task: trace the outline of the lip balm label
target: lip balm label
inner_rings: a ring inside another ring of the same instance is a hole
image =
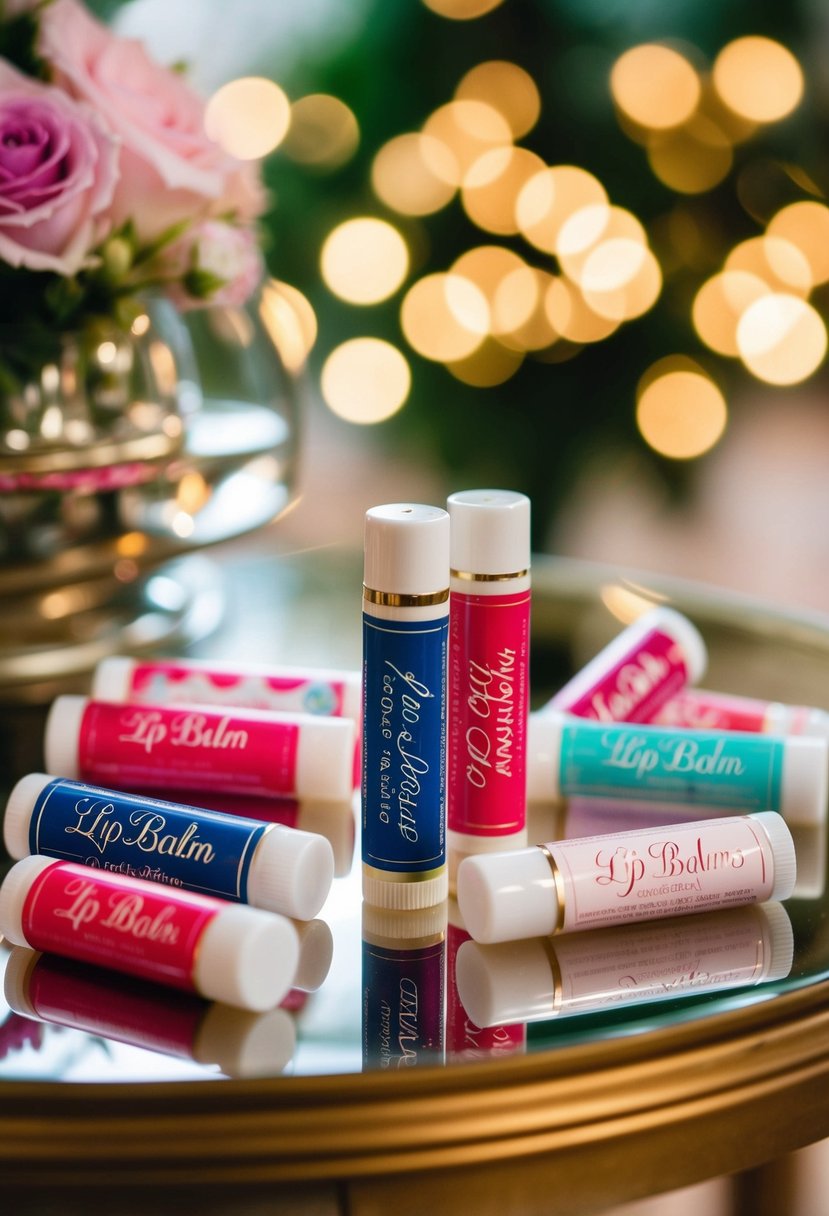
[[[762,829],[745,816],[711,821],[707,824],[671,825],[644,829],[623,840],[605,836],[558,842],[545,846],[560,873],[565,891],[562,931],[624,921],[682,914],[765,901],[772,893],[774,883],[773,864],[769,863],[770,845]]]
[[[277,795],[294,793],[299,728],[296,723],[236,716],[219,711],[187,707],[148,707],[92,701],[84,708],[78,748],[79,772],[84,779],[129,788],[190,789],[201,787],[251,795]]]
[[[447,1050],[454,1059],[468,1062],[516,1054],[526,1046],[526,1030],[523,1024],[499,1024],[487,1027],[480,1027],[472,1021],[461,1001],[456,980],[457,956],[461,946],[472,938],[467,932],[450,922],[447,929],[447,997],[446,1034]]]
[[[495,836],[519,831],[524,825],[526,800],[525,757],[528,670],[530,593],[526,590],[513,595],[481,596],[452,593],[450,616],[450,702],[456,710],[449,724],[449,826],[456,831],[479,835]]]
[[[448,616],[429,621],[386,621],[363,614],[364,693],[363,768],[363,863],[393,872],[412,873],[431,870],[445,864],[444,806],[446,777],[445,732]]]
[[[632,798],[641,801],[698,802],[746,812],[779,809],[784,745],[779,739],[746,735],[723,735],[713,732],[650,728],[640,731],[621,724],[603,729],[571,723],[563,725],[560,758],[560,786],[563,796],[589,795]]]
[[[29,828],[29,851],[101,869],[243,902],[247,901],[247,886],[250,866],[254,851],[269,825],[205,810],[188,808],[159,800],[104,789],[58,778],[43,789],[35,802]]]
[[[300,678],[259,674],[236,674],[219,670],[194,669],[185,665],[163,662],[137,662],[131,674],[130,696],[133,700],[151,704],[165,704],[171,701],[256,708],[282,712],[299,712],[342,717],[345,687],[342,681]]]
[[[648,632],[641,640],[635,653],[628,655],[612,667],[601,680],[573,702],[557,706],[579,717],[603,721],[649,722],[664,701],[683,688],[689,677],[684,654],[674,639],[657,629]]]
[[[431,1063],[444,1054],[444,1031],[443,1022],[445,941],[441,940],[418,948],[394,949],[363,942],[363,1065],[392,1070],[412,1067],[425,1061]]]
[[[33,950],[70,955],[74,958],[193,991],[192,968],[201,935],[222,905],[207,906],[203,898],[180,892],[172,896],[152,887],[136,891],[134,883],[120,876],[86,870],[81,874],[57,861],[36,877],[25,899],[21,919],[24,936]]]

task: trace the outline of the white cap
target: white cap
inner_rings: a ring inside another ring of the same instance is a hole
[[[559,781],[562,717],[558,712],[551,711],[542,713],[529,713],[527,729],[526,773],[526,794],[528,802],[552,802],[560,797]]]
[[[337,718],[306,714],[296,715],[273,714],[272,717],[289,718],[300,726],[296,762],[295,794],[301,799],[342,802],[349,799],[354,792],[357,770],[358,733],[355,722],[350,718]]]
[[[272,823],[261,837],[254,851],[249,868],[247,884],[247,901],[250,905],[302,920],[312,920],[321,909],[329,893],[334,873],[334,855],[330,842],[321,835]]]
[[[456,980],[459,998],[470,1018],[481,1027],[551,1019],[566,1008],[559,982],[573,966],[583,976],[595,958],[596,998],[606,998],[613,992],[618,969],[628,969],[631,959],[654,966],[654,949],[664,938],[665,972],[668,979],[681,950],[706,939],[716,927],[723,936],[732,933],[737,944],[742,930],[751,945],[751,957],[735,958],[735,966],[760,964],[754,979],[743,980],[745,984],[782,979],[790,973],[793,960],[793,929],[788,915],[779,902],[726,909],[684,918],[684,925],[671,918],[664,922],[664,936],[654,937],[654,923],[644,926],[631,924],[567,935],[551,943],[540,938],[486,945],[467,940],[459,949],[456,961]],[[612,1005],[637,1004],[649,995],[661,999],[691,994],[680,986],[670,986],[648,995],[632,990]],[[580,1004],[585,1012],[598,1007],[589,1005],[590,993],[581,992],[574,1013]],[[742,983],[717,983],[715,974],[711,988],[742,987]],[[612,951],[614,961],[610,968],[607,960]],[[642,951],[643,930],[647,949]],[[757,936],[761,943],[758,957]]]
[[[322,984],[328,974],[333,959],[334,941],[332,932],[326,921],[319,919],[305,921],[295,921],[294,926],[299,937],[300,955],[297,970],[292,987],[305,992],[315,992]]]
[[[82,720],[89,699],[80,695],[65,694],[55,698],[48,714],[45,728],[44,747],[45,766],[51,774],[77,780],[79,775],[78,748]]]
[[[793,837],[782,815],[772,811],[764,811],[747,816],[765,831],[773,852],[773,887],[768,897],[769,901],[783,901],[791,896],[795,886],[797,871],[797,861]]]
[[[31,946],[24,934],[22,924],[22,913],[26,897],[31,886],[40,873],[50,866],[57,864],[55,859],[39,855],[30,855],[16,862],[7,872],[0,888],[0,933],[9,944],[19,946]]]
[[[55,777],[40,773],[30,773],[21,778],[12,789],[7,800],[3,824],[4,843],[7,851],[14,861],[30,855],[29,828],[33,808],[38,795]]]
[[[404,949],[414,949],[441,938],[446,932],[448,921],[448,906],[446,900],[430,907],[402,910],[383,908],[364,902],[362,906],[362,938],[371,944]]]
[[[296,1026],[294,1018],[284,1009],[276,1008],[257,1013],[217,1003],[209,1005],[193,1043],[193,1059],[200,1063],[215,1064],[224,1075],[233,1078],[246,1078],[275,1076],[283,1072],[293,1057],[296,1045]]]
[[[113,656],[100,661],[93,674],[91,686],[91,699],[109,701],[124,701],[129,699],[132,689],[132,674],[137,661],[127,656]]]
[[[779,809],[788,822],[803,824],[818,824],[826,820],[829,797],[829,743],[826,739],[810,736],[787,736],[784,743],[781,789],[781,804]]]
[[[442,508],[418,504],[401,503],[373,507],[366,513],[364,536],[365,555],[364,584],[368,590],[403,595],[427,595],[447,591],[449,586],[449,516]]]
[[[530,566],[530,500],[519,492],[495,489],[482,489],[457,492],[448,497],[447,503],[451,524],[451,569],[469,574],[501,576],[526,572]]]

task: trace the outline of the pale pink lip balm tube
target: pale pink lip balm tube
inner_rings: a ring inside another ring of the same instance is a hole
[[[696,688],[686,688],[662,705],[654,720],[655,724],[695,729],[731,730],[764,734],[799,735],[829,739],[829,712],[816,707],[794,705]]]
[[[299,937],[291,921],[280,915],[225,901],[38,855],[31,855],[13,864],[0,887],[0,931],[11,944],[72,958],[188,991],[229,1005],[261,1012],[276,1006],[291,987],[299,961]]]
[[[460,865],[458,875],[458,903],[468,931],[477,942],[492,943],[589,929],[600,926],[655,919],[748,904],[784,900],[792,894],[796,876],[796,857],[792,835],[783,818],[774,811],[670,825],[548,843],[507,853],[469,856]]]
[[[91,693],[93,699],[151,704],[202,704],[351,718],[358,723],[361,715],[361,677],[358,671],[276,665],[234,664],[192,659],[140,659],[123,656],[114,656],[101,661],[94,672]]]
[[[52,774],[127,789],[197,790],[202,788],[257,797],[292,797],[330,801],[349,800],[355,787],[356,725],[351,719],[300,715],[282,715],[264,711],[193,706],[151,706],[98,701],[72,695],[57,696],[46,721],[45,750],[46,769]]]
[[[604,722],[623,721],[644,723],[652,721],[663,704],[689,684],[697,683],[707,667],[707,651],[703,640],[696,628],[686,617],[669,607],[660,606],[645,613],[620,633],[560,689],[539,712],[554,710]]]

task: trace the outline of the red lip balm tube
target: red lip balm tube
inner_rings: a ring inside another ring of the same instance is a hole
[[[10,943],[106,967],[242,1008],[262,1012],[277,1005],[293,983],[299,959],[299,939],[291,921],[277,914],[124,876],[32,854],[11,866],[0,889],[0,931]]]

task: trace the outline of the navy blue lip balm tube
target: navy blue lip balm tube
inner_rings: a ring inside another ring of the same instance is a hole
[[[363,896],[367,904],[406,911],[430,907],[447,899],[448,885],[445,844],[446,756],[446,695],[449,606],[449,516],[442,508],[401,502],[373,508],[366,513],[363,603],[363,680],[362,823]]]

